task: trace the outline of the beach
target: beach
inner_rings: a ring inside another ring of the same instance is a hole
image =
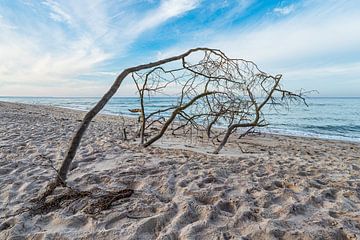
[[[213,146],[203,139],[174,137],[169,135],[147,148],[141,148],[136,140],[124,139],[123,129],[125,125],[130,129],[137,127],[136,119],[123,118],[107,115],[98,116],[93,120],[82,141],[68,176],[68,185],[72,188],[100,195],[108,191],[135,190],[131,196],[114,201],[106,210],[97,210],[96,199],[90,196],[64,199],[51,209],[31,210],[34,204],[32,200],[56,174],[55,170],[59,165],[65,154],[70,140],[86,112],[47,106],[0,102],[0,239],[360,239],[360,143],[266,134],[248,136],[242,139],[232,138],[219,155],[211,154]],[[68,190],[60,186],[50,197],[59,196]]]

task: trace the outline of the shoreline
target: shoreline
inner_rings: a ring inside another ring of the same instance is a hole
[[[137,141],[126,141],[122,139],[121,130],[123,126],[134,127],[131,118],[120,122],[118,116],[102,115],[96,117],[85,134],[69,172],[68,185],[76,190],[87,191],[93,195],[65,199],[68,189],[61,187],[45,200],[58,199],[58,204],[35,211],[31,199],[44,189],[48,182],[56,176],[53,167],[58,167],[67,149],[67,145],[85,112],[56,107],[0,102],[0,190],[0,239],[145,239],[310,239],[358,239],[360,234],[360,144],[338,141],[265,134],[257,136],[249,136],[236,141],[231,140],[218,155],[206,153],[212,149],[206,141],[169,135],[147,148],[140,148]],[[108,208],[101,209],[96,196],[131,188],[135,192],[130,197],[114,201]],[[89,213],[89,209],[96,212]]]
[[[289,133],[286,133],[287,130],[281,129],[283,130],[276,130],[278,129],[274,130],[279,132],[280,133],[274,132],[273,133],[274,129],[259,128],[260,132],[260,134],[264,134],[278,136],[289,137],[293,137],[297,138],[298,137],[307,139],[312,140],[320,140],[340,142],[360,144],[360,139],[354,138],[354,141],[352,138],[348,137],[342,137],[334,135],[329,135],[319,134],[308,132],[303,132],[303,134],[299,133],[300,134],[294,134],[290,133],[291,129]],[[22,104],[26,105],[43,107],[58,108],[66,110],[77,111],[82,113],[86,113],[90,110],[83,110],[81,109],[62,106],[58,106],[41,104],[35,104],[23,103],[13,102],[1,101],[0,99],[0,103],[5,103]],[[123,115],[108,113],[99,113],[98,115],[104,116],[108,116],[120,118],[120,117],[132,119],[133,120],[138,118],[132,115]],[[360,97],[354,97],[355,98],[360,98]],[[283,132],[280,131],[285,131]]]

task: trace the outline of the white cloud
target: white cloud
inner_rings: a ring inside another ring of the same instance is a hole
[[[360,61],[356,55],[360,53],[360,32],[357,25],[360,20],[360,14],[358,10],[348,7],[346,10],[342,9],[325,8],[315,8],[305,13],[295,15],[286,20],[253,29],[247,29],[238,33],[234,32],[227,34],[227,38],[219,38],[210,45],[222,48],[233,56],[238,56],[253,60],[258,63],[261,68],[274,74],[282,73],[284,77],[284,82],[289,88],[296,89],[301,88],[316,89],[323,95],[353,95],[360,94],[354,92],[350,82],[359,81],[360,72],[357,70],[358,64],[353,64],[355,56],[355,61]],[[338,86],[340,81],[341,87]]]
[[[237,0],[236,3],[236,5],[231,9],[223,16],[219,19],[219,22],[223,24],[225,24],[232,21],[238,17],[242,14],[253,4],[255,0]]]
[[[331,64],[323,66],[315,67],[307,67],[299,68],[299,67],[291,69],[287,68],[284,69],[284,71],[287,71],[287,75],[296,78],[301,78],[305,76],[312,78],[325,77],[323,76],[330,77],[335,77],[339,79],[344,78],[351,78],[355,76],[360,76],[360,62],[353,62],[355,63],[337,64]],[[360,77],[359,77],[359,81],[360,81]]]
[[[105,0],[79,1],[61,1],[49,0],[43,3],[48,7],[44,15],[49,17],[53,14],[54,21],[31,24],[27,23],[19,27],[10,20],[0,16],[0,95],[12,93],[18,95],[33,91],[41,95],[93,95],[98,95],[109,86],[117,73],[101,68],[102,64],[116,56],[125,56],[128,47],[143,33],[155,28],[200,6],[200,0],[163,0],[156,8],[142,12],[129,9],[133,1],[110,2]],[[360,33],[358,26],[360,19],[360,6],[358,1],[326,1],[315,0],[273,9],[272,13],[288,16],[271,21],[265,17],[255,22],[232,26],[230,30],[223,30],[215,24],[210,28],[203,27],[193,33],[188,33],[181,43],[169,49],[162,49],[155,57],[162,58],[182,52],[199,44],[221,49],[231,57],[240,57],[255,61],[263,70],[274,74],[283,73],[285,82],[294,88],[306,83],[302,87],[313,89],[311,85],[316,85],[321,94],[321,87],[328,92],[335,91],[320,84],[326,82],[328,87],[343,79],[348,84],[358,81],[360,56]],[[237,9],[225,13],[222,20],[240,14],[248,8],[253,0],[239,0]],[[59,22],[69,24],[71,32],[64,31]],[[98,78],[105,82],[84,81]],[[31,2],[33,9],[38,6],[35,2]],[[24,30],[24,25],[29,28]]]
[[[355,1],[344,1],[332,2],[314,1],[295,13],[286,18],[282,18],[275,21],[258,23],[246,27],[240,26],[230,31],[217,31],[214,35],[202,40],[205,46],[221,49],[231,57],[237,57],[255,61],[262,70],[273,74],[282,73],[284,77],[284,83],[291,88],[303,87],[309,89],[318,89],[321,94],[332,95],[338,95],[337,88],[330,88],[337,83],[342,82],[347,85],[348,90],[354,95],[350,82],[360,81],[360,72],[358,62],[360,62],[360,33],[358,24],[360,20],[360,4]],[[194,46],[185,42],[183,44],[163,51],[160,57],[176,54]],[[346,90],[341,93],[345,94]]]
[[[147,13],[146,13],[144,18],[138,21],[134,24],[132,34],[137,35],[145,31],[156,27],[170,19],[181,15],[195,8],[199,5],[200,1],[198,0],[163,0],[158,8]]]
[[[49,7],[51,11],[49,14],[50,16],[54,21],[63,22],[67,23],[71,25],[72,21],[71,16],[62,9],[58,3],[52,0],[47,0],[43,2],[43,4],[48,6]]]
[[[272,24],[258,28],[241,30],[238,32],[234,31],[226,34],[226,37],[219,37],[214,41],[210,43],[213,46],[220,46],[231,53],[237,53],[237,55],[254,60],[262,64],[272,66],[280,64],[286,64],[290,61],[295,62],[305,62],[311,58],[328,56],[331,55],[335,56],[344,52],[350,52],[354,49],[359,49],[360,35],[360,31],[356,31],[356,22],[360,22],[360,15],[356,14],[350,14],[346,15],[338,15],[331,18],[318,19],[312,15],[310,16],[297,16],[289,20]]]
[[[292,4],[287,6],[281,7],[277,7],[273,9],[273,12],[280,15],[288,15],[293,12],[296,10],[294,9],[296,9],[294,4]]]
[[[98,71],[94,72],[89,72],[84,74],[84,75],[95,76],[101,76],[99,77],[107,76],[116,77],[119,73],[120,72],[106,71]]]
[[[125,17],[127,13],[126,8],[130,3],[126,1],[109,3],[105,0],[79,1],[63,1],[47,0],[39,3],[48,7],[40,8],[39,4],[31,3],[31,10],[55,20],[51,23],[40,16],[27,15],[23,12],[13,12],[21,18],[30,20],[21,26],[21,31],[7,23],[4,18],[0,16],[0,28],[3,32],[0,36],[0,95],[98,95],[109,86],[109,80],[115,77],[116,73],[108,71],[102,71],[100,67],[103,63],[124,52],[129,45],[141,34],[160,25],[173,17],[179,16],[197,6],[198,1],[184,0],[163,0],[157,8],[146,12],[133,12],[136,23]],[[119,18],[114,19],[114,9],[121,9],[120,13],[115,11]],[[64,28],[63,23],[67,24],[71,28]],[[99,79],[102,81],[94,81],[89,79]],[[29,2],[23,2],[28,6]]]

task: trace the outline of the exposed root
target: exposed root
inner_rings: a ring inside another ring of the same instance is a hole
[[[96,201],[87,206],[84,210],[85,213],[92,214],[100,213],[102,211],[110,208],[112,203],[116,201],[121,199],[130,197],[134,192],[134,190],[130,189],[125,189],[115,192],[110,192],[107,194],[100,197],[99,196],[99,200]]]
[[[58,196],[54,196],[48,200],[45,198],[51,195],[50,191],[53,191],[57,186],[49,183],[50,187],[40,197],[30,200],[35,204],[31,207],[22,208],[18,210],[13,214],[0,217],[0,219],[5,219],[17,216],[27,212],[31,215],[47,214],[58,209],[67,207],[72,203],[77,200],[87,197],[91,200],[92,199],[97,199],[94,202],[87,204],[83,211],[88,214],[97,214],[104,210],[106,210],[110,208],[113,202],[122,199],[130,197],[135,191],[131,189],[125,189],[113,192],[109,192],[106,194],[99,196],[94,197],[90,191],[78,191],[68,188],[66,192]]]
[[[29,208],[22,208],[18,209],[14,214],[11,214],[3,216],[0,217],[0,220],[9,218],[14,217],[15,217],[24,213],[27,212],[31,211],[31,209]],[[0,228],[0,233],[1,231],[1,226]]]
[[[132,219],[142,219],[152,217],[153,215],[138,216],[134,216],[134,215],[127,214],[127,218]]]
[[[70,189],[65,193],[59,196],[57,196],[48,201],[44,201],[46,197],[44,198],[40,198],[38,202],[38,205],[30,209],[30,214],[35,215],[42,214],[46,214],[53,211],[63,207],[78,199],[92,195],[91,194],[91,192],[87,191],[77,191]],[[73,200],[66,203],[63,202],[67,200]],[[47,195],[48,196],[51,194]]]

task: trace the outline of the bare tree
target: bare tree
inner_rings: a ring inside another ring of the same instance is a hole
[[[182,54],[150,63],[128,68],[124,70],[120,74],[115,81],[111,87],[104,95],[94,107],[87,113],[80,124],[80,125],[71,141],[64,160],[63,161],[59,170],[59,175],[58,184],[66,181],[68,172],[71,164],[74,158],[81,141],[81,140],[91,121],[103,108],[106,104],[117,91],[120,86],[122,82],[129,74],[146,69],[150,69],[167,63],[175,61],[184,59],[192,53],[194,52],[207,50],[207,48],[193,48]]]
[[[267,125],[263,112],[265,105],[278,106],[287,105],[289,100],[304,101],[301,95],[282,89],[280,83],[281,75],[272,76],[260,70],[255,63],[241,59],[230,59],[221,50],[209,49],[200,49],[196,53],[181,59],[181,63],[169,65],[163,65],[149,70],[145,70],[132,73],[132,77],[137,87],[140,100],[141,124],[139,132],[142,146],[146,147],[152,144],[163,136],[170,126],[173,125],[172,134],[181,129],[195,129],[199,131],[205,131],[207,136],[213,143],[219,142],[213,153],[218,153],[225,145],[232,134],[241,129],[241,137],[245,136],[255,128]],[[168,105],[152,110],[151,104],[155,96],[165,95],[169,90],[174,97],[170,99]],[[145,135],[150,138],[145,141]],[[214,130],[215,126],[220,127]],[[154,124],[158,128],[153,128]]]
[[[281,75],[271,76],[259,70],[253,62],[240,59],[230,59],[221,50],[206,48],[193,48],[182,54],[154,62],[125,69],[116,79],[111,87],[100,100],[85,116],[80,124],[71,141],[65,157],[58,172],[57,180],[49,184],[43,195],[46,196],[52,193],[56,186],[66,183],[67,175],[83,136],[92,120],[101,110],[116,92],[125,78],[130,75],[134,80],[138,90],[140,99],[140,129],[139,134],[141,143],[145,148],[160,139],[170,126],[173,133],[181,129],[185,130],[189,126],[202,131],[206,131],[208,138],[217,139],[221,142],[213,153],[218,153],[228,141],[229,136],[241,128],[251,128],[265,125],[262,111],[265,105],[269,103],[275,104],[284,99],[298,99],[302,96],[281,89],[280,83]],[[170,92],[175,89],[180,89],[180,93],[175,103],[166,107],[147,113],[146,97],[150,97]],[[214,131],[215,126],[226,126],[221,130]],[[280,101],[274,94],[281,93]],[[149,139],[144,138],[148,135]]]

